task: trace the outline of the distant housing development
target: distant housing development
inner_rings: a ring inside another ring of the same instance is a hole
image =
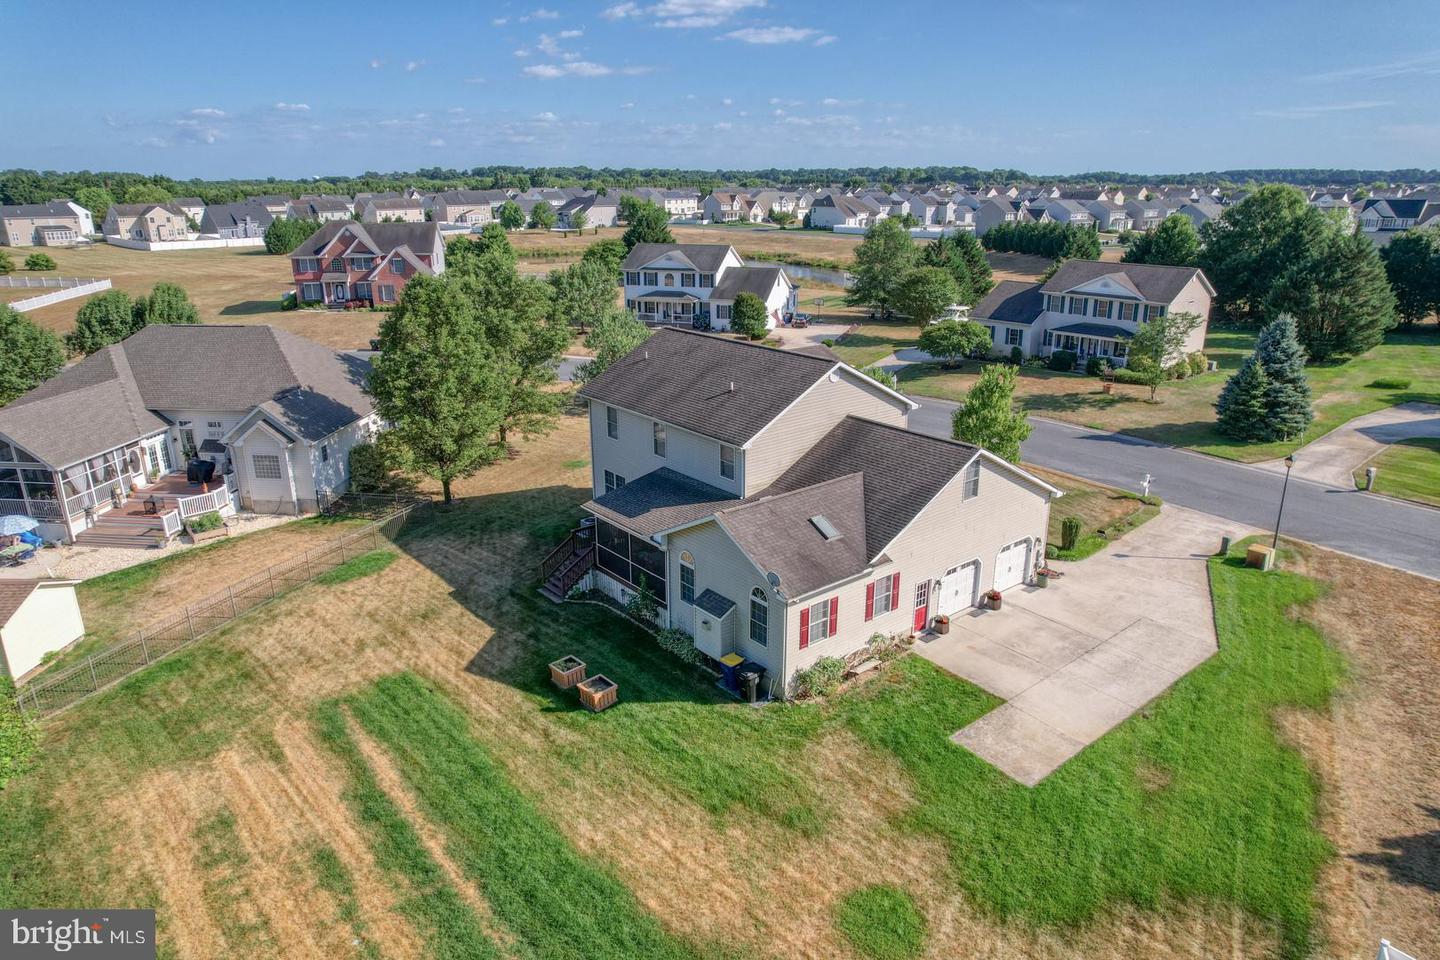
[[[11,246],[66,246],[95,233],[91,212],[71,201],[54,200],[48,203],[0,206],[0,244]]]

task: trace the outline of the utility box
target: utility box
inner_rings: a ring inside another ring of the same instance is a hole
[[[1377,467],[1366,467],[1365,475],[1366,479],[1365,490],[1370,491],[1374,489],[1375,478],[1377,473]]]
[[[1253,544],[1248,547],[1246,557],[1246,565],[1263,571],[1269,571],[1273,569],[1275,557],[1275,551],[1271,547],[1259,544]]]

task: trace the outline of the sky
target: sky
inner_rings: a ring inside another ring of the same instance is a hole
[[[0,168],[126,170],[180,177],[298,177],[497,164],[721,168],[945,164],[1060,174],[1099,170],[1159,173],[1259,167],[1427,168],[1440,165],[1440,52],[1436,0],[1254,0],[1209,3],[1024,0],[1002,3],[823,0],[642,0],[385,3],[358,0],[318,7],[297,3],[7,0],[7,96],[0,104]]]

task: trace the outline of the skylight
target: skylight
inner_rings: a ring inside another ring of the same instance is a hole
[[[842,535],[834,525],[824,515],[818,515],[810,517],[810,522],[825,540],[832,540],[839,539]]]

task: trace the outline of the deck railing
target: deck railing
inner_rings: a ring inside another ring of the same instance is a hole
[[[572,557],[579,551],[578,542],[580,530],[573,531],[542,560],[539,566],[539,577],[542,582],[547,581],[554,572],[559,569]]]
[[[218,489],[200,494],[181,497],[177,500],[180,516],[185,519],[202,514],[217,511],[230,502],[231,494],[229,487],[223,485]]]
[[[183,524],[181,512],[177,510],[171,510],[160,514],[163,532],[167,538],[175,536],[179,534]]]
[[[28,501],[21,499],[0,499],[0,516],[15,514],[28,516],[38,519],[60,519],[62,515],[60,501],[32,499]]]

